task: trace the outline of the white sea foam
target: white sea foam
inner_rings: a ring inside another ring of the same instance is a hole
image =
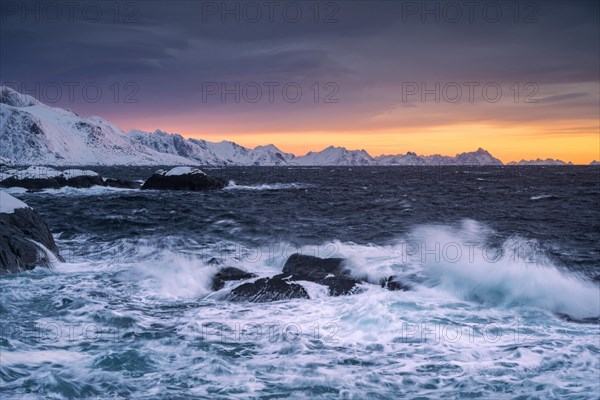
[[[554,199],[558,197],[554,195],[547,195],[544,194],[540,195],[531,196],[530,199],[530,200],[534,201],[546,199]]]
[[[41,349],[35,360],[51,357],[62,361],[61,373],[93,387],[107,378],[117,382],[130,366],[145,372],[136,378],[146,396],[159,395],[151,389],[161,379],[187,383],[202,375],[202,384],[189,393],[210,396],[217,392],[232,398],[260,397],[272,393],[272,382],[278,382],[277,392],[299,397],[314,397],[314,390],[331,390],[335,397],[364,398],[374,393],[384,397],[405,396],[456,397],[458,393],[480,393],[487,398],[496,398],[499,393],[550,398],[561,392],[584,398],[599,391],[597,325],[568,322],[551,314],[557,311],[583,317],[594,313],[588,304],[598,300],[598,290],[577,276],[562,272],[535,242],[518,236],[497,244],[498,248],[528,247],[523,259],[514,259],[509,251],[491,263],[494,230],[476,221],[466,221],[456,226],[434,225],[419,226],[386,246],[336,242],[298,248],[281,243],[281,251],[244,258],[237,243],[220,243],[236,252],[221,262],[265,277],[279,273],[291,251],[327,257],[344,257],[353,275],[369,278],[362,293],[350,296],[330,297],[322,286],[300,281],[312,298],[262,304],[232,303],[209,295],[211,275],[219,268],[206,262],[193,242],[182,238],[127,240],[117,246],[124,249],[112,257],[104,248],[89,251],[98,257],[67,268],[64,264],[46,275],[34,271],[3,281],[2,304],[11,308],[50,297],[59,307],[64,297],[86,304],[61,310],[61,319],[78,328],[73,339],[65,334],[59,346],[85,346],[95,362],[72,358],[70,353],[46,353]],[[122,323],[135,325],[117,335],[104,336],[92,342],[79,331],[86,322],[103,329]],[[394,292],[379,287],[379,278],[395,275],[413,285],[414,291]],[[28,352],[14,352],[6,367],[19,372]],[[454,255],[444,243],[478,243],[463,247],[463,259],[453,263]],[[53,367],[41,362],[39,372],[51,376]],[[99,370],[98,363],[107,359],[112,362]],[[439,243],[440,255],[436,260],[435,243]],[[130,341],[124,333],[137,332]],[[28,284],[29,291],[15,290]],[[24,383],[22,378],[16,378],[15,385]],[[69,387],[81,388],[69,380]]]
[[[312,185],[300,183],[278,183],[268,184],[246,185],[239,185],[235,183],[235,181],[231,180],[224,190],[241,190],[258,191],[281,190],[285,190],[306,189],[312,187]]]
[[[567,314],[577,318],[600,317],[600,288],[578,274],[555,265],[545,254],[536,241],[514,236],[495,246],[491,244],[492,230],[484,225],[471,220],[465,220],[457,227],[438,225],[420,226],[396,242],[386,246],[362,245],[351,243],[332,242],[326,245],[336,250],[335,256],[344,258],[356,277],[377,284],[382,279],[394,275],[412,285],[452,295],[461,300],[471,301],[493,307],[530,306],[553,312]]]

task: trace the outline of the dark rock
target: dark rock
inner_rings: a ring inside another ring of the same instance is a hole
[[[328,258],[324,259],[312,256],[297,254],[293,254],[287,260],[283,268],[283,274],[287,276],[292,276],[291,280],[298,281],[308,281],[328,286],[330,295],[335,296],[346,295],[354,293],[357,289],[356,285],[361,282],[348,275],[350,274],[343,266],[343,259],[339,258]]]
[[[14,177],[10,177],[0,182],[0,186],[7,187],[22,187],[26,189],[35,190],[45,189],[49,188],[54,189],[60,188],[62,186],[60,182],[55,178],[29,178],[21,179]]]
[[[58,249],[55,243],[51,233],[45,221],[33,210],[29,208],[20,208],[9,214],[5,213],[0,213],[0,273],[9,273],[32,269],[37,266],[48,267],[51,265],[51,256],[47,254],[45,250],[35,243],[36,242],[44,246],[56,257],[61,260]]]
[[[410,286],[399,281],[397,279],[395,276],[390,276],[389,278],[381,280],[381,287],[393,291],[408,291],[412,289]]]
[[[67,186],[78,188],[88,188],[94,186],[103,186],[104,182],[101,176],[90,171],[68,170],[63,172],[44,167],[32,167],[21,171],[13,171],[13,175],[1,181],[0,186],[9,187],[22,187],[30,190],[55,189]]]
[[[207,262],[208,265],[220,265],[221,263],[222,262],[218,259],[214,257],[211,257]]]
[[[161,169],[154,174],[142,185],[141,189],[176,190],[198,191],[222,189],[226,186],[227,182],[223,179],[209,176],[199,170],[190,168],[188,173],[167,175],[169,174]]]
[[[243,284],[233,289],[227,299],[234,301],[264,302],[300,298],[310,298],[306,290],[296,281],[308,281],[327,286],[331,296],[349,295],[357,292],[357,286],[360,282],[349,275],[348,271],[343,266],[343,259],[337,258],[322,259],[317,257],[294,254],[288,258],[281,273],[270,278],[263,278],[256,281]]]
[[[227,267],[222,269],[212,278],[212,290],[221,290],[224,286],[226,281],[235,281],[249,279],[256,277],[255,275],[234,267]]]
[[[58,182],[63,186],[67,186],[77,188],[88,188],[94,186],[104,186],[104,181],[101,176],[97,175],[92,176],[90,175],[83,175],[79,176],[75,176],[71,178],[67,179],[60,177],[57,178]]]
[[[111,187],[119,188],[132,189],[139,189],[141,186],[141,184],[137,182],[121,180],[119,179],[108,178],[104,180],[104,186]]]
[[[232,290],[227,299],[233,301],[266,302],[285,300],[300,298],[309,298],[308,293],[301,285],[288,281],[282,273],[271,278],[261,278],[256,281],[243,284]]]

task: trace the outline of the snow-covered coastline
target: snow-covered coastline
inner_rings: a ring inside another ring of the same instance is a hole
[[[504,165],[504,163],[482,148],[453,156],[439,155],[419,155],[411,151],[405,154],[372,156],[365,150],[349,150],[343,147],[330,146],[320,151],[300,156],[284,152],[271,144],[250,149],[230,141],[210,142],[199,139],[187,139],[178,134],[161,131],[147,132],[136,130],[125,132],[110,122],[98,117],[84,118],[71,111],[45,105],[30,96],[21,94],[8,87],[0,87],[0,164],[68,166],[121,165],[140,165],[269,166],[377,166],[400,165],[412,166],[445,165]],[[565,162],[551,159],[539,160],[512,162],[506,165],[569,165]]]

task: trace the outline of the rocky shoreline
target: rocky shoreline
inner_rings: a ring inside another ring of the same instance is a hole
[[[351,275],[342,258],[321,258],[299,254],[292,254],[283,265],[281,273],[267,277],[258,277],[252,273],[229,266],[223,266],[212,278],[212,291],[227,290],[224,299],[234,302],[267,302],[302,298],[311,299],[307,286],[316,285],[330,296],[342,296],[360,293],[363,289],[361,285],[367,282]],[[0,186],[11,187],[21,187],[31,190],[66,187],[85,188],[96,186],[105,186],[147,190],[176,190],[199,191],[224,189],[226,181],[220,178],[212,177],[198,169],[191,167],[175,167],[168,171],[158,170],[140,186],[137,182],[123,181],[103,178],[94,171],[84,170],[70,170],[60,171],[49,168],[31,167],[24,170],[8,170],[0,173]],[[0,191],[1,196],[0,226],[2,230],[0,237],[0,273],[18,272],[38,267],[50,267],[53,261],[62,260],[49,228],[43,218],[24,203],[5,192]],[[391,290],[411,290],[410,286],[399,281],[393,276],[379,282],[381,287]],[[230,282],[239,282],[238,286],[229,285]]]
[[[13,273],[32,269],[36,267],[50,267],[53,261],[57,260],[62,261],[59,251],[48,226],[41,216],[24,203],[5,192],[0,191],[0,273]]]

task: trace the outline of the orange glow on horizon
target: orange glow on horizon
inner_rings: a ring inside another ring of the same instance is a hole
[[[249,148],[253,148],[259,145],[273,144],[283,151],[297,155],[303,155],[310,151],[319,151],[331,145],[354,150],[364,149],[373,157],[383,154],[405,154],[408,150],[421,155],[439,154],[453,156],[459,153],[473,151],[480,147],[488,150],[491,154],[505,163],[512,161],[553,158],[576,164],[588,164],[594,160],[600,160],[600,128],[597,120],[578,120],[546,125],[525,124],[508,126],[500,124],[471,124],[429,127],[418,127],[393,130],[353,131],[342,132],[338,131],[272,132],[212,133],[199,132],[197,127],[185,126],[172,126],[161,129],[171,133],[178,133],[187,138],[203,139],[211,142],[232,141]],[[129,124],[151,133],[157,128],[136,123]]]

